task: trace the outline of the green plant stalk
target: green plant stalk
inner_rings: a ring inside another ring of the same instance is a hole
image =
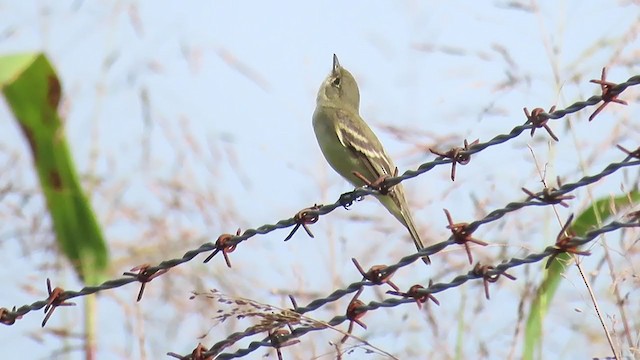
[[[108,264],[108,250],[99,225],[91,206],[80,185],[64,132],[63,122],[57,110],[62,92],[60,82],[52,66],[43,53],[0,56],[0,86],[32,153],[33,161],[52,221],[55,236],[60,252],[69,260],[80,279],[87,284],[96,285],[102,281]],[[85,297],[85,359],[94,359],[96,355],[96,323],[97,303],[94,295]]]
[[[25,54],[0,57],[0,83],[4,95],[27,141],[52,220],[57,242],[60,250],[72,264],[78,276],[87,284],[94,285],[100,282],[108,262],[108,251],[99,225],[89,202],[81,188],[65,135],[62,121],[57,111],[61,96],[61,87],[56,73],[44,54]]]

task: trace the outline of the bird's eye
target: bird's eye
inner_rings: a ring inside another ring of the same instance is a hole
[[[336,87],[339,87],[341,83],[341,79],[340,77],[336,77],[332,82],[332,85]]]

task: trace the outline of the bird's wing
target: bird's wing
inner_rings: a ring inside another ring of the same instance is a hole
[[[395,167],[376,136],[364,121],[356,114],[341,110],[338,110],[336,114],[340,121],[336,122],[336,131],[338,138],[344,147],[351,151],[360,164],[359,169],[353,169],[358,171],[370,181],[374,181],[384,175],[393,176]],[[366,169],[366,173],[362,172]]]

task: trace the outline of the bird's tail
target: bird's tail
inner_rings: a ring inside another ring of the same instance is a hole
[[[389,194],[379,196],[378,198],[391,214],[407,228],[414,243],[418,251],[423,249],[424,245],[417,230],[405,197],[403,189],[401,184],[396,184],[391,190]],[[431,264],[429,257],[427,255],[421,259],[427,264]]]
[[[415,226],[413,219],[411,215],[407,210],[407,208],[405,208],[403,212],[403,216],[405,225],[409,231],[411,237],[418,251],[422,250],[424,247],[424,245]],[[431,262],[428,256],[425,256],[421,258],[428,266]]]

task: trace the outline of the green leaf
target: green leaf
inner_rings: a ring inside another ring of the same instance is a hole
[[[635,205],[640,202],[640,191],[633,191],[629,193],[616,198],[603,198],[597,201],[591,206],[577,217],[573,223],[571,228],[576,235],[581,236],[585,234],[593,228],[604,222],[609,218],[615,215],[624,209]]]
[[[571,255],[564,253],[557,256],[550,264],[546,272],[545,277],[538,289],[535,297],[531,305],[525,331],[525,342],[523,350],[523,359],[532,359],[534,352],[542,344],[542,327],[543,321],[558,287],[562,278],[562,275],[566,267],[571,261]],[[600,199],[596,201],[579,215],[568,229],[578,236],[582,236],[592,229],[607,221],[611,217],[617,214],[624,209],[640,203],[640,192],[634,191],[629,193],[615,198],[608,197]]]
[[[79,277],[89,284],[98,284],[102,278],[108,263],[108,251],[101,230],[91,206],[81,188],[65,135],[61,119],[57,111],[61,95],[61,85],[54,69],[43,53],[0,56],[0,84],[3,93],[27,141],[52,220],[57,242],[60,250],[69,260],[74,267]]]

